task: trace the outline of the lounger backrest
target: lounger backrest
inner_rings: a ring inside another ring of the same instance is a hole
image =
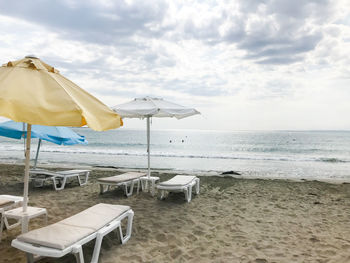
[[[196,176],[178,175],[177,175],[170,179],[170,180],[159,183],[159,185],[166,186],[182,186],[186,185],[190,183],[197,178],[196,177]]]
[[[10,195],[0,195],[0,208],[1,208],[14,204],[14,203],[18,203],[23,201],[23,197]]]
[[[19,241],[30,243],[58,249],[63,249],[68,247],[87,236],[95,232],[112,221],[117,218],[130,209],[130,207],[128,206],[105,204],[101,203],[87,209],[75,215],[54,224],[28,232],[17,237]]]
[[[8,199],[4,199],[0,197],[0,208],[3,207],[7,206],[14,203],[14,201]]]
[[[68,175],[81,174],[89,172],[91,172],[91,170],[79,170],[76,169],[72,170],[67,170],[61,171],[57,171],[57,174],[62,175]]]

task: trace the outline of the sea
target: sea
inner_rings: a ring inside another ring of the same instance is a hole
[[[350,181],[350,131],[214,131],[192,130],[152,130],[150,148],[152,169],[170,171],[182,173],[216,175],[225,172],[233,171],[237,173],[236,177],[304,180],[319,180]],[[88,141],[88,145],[61,146],[44,141],[40,149],[38,165],[75,166],[90,166],[143,169],[147,168],[147,143],[145,130],[128,129],[124,128],[102,132],[97,132],[87,128],[72,128],[79,134],[85,136]],[[0,137],[0,163],[19,163],[24,162],[24,141]],[[31,160],[35,158],[37,146],[37,139],[33,139],[31,149]]]

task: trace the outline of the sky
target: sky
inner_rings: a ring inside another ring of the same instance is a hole
[[[152,126],[157,129],[257,130],[350,130],[350,1],[344,0],[230,0],[226,1],[202,0],[193,1],[97,0],[46,0],[16,1],[0,0],[0,64],[19,59],[27,55],[34,55],[56,68],[65,76],[109,106],[127,102],[136,97],[160,97],[185,106],[197,108],[202,114],[181,120],[171,119],[153,119]],[[145,122],[125,119],[125,128],[145,128]]]

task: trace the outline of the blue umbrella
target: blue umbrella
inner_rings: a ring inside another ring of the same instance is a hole
[[[59,145],[63,145],[86,144],[88,143],[84,136],[79,135],[69,128],[65,127],[52,126],[32,125],[32,138],[39,138],[38,147],[34,167],[36,167],[39,151],[42,139]],[[26,124],[18,122],[11,121],[7,121],[0,124],[0,136],[3,136],[16,139],[26,138],[27,133]]]

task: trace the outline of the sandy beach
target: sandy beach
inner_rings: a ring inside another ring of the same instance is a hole
[[[289,262],[350,262],[350,184],[331,184],[317,181],[297,182],[282,180],[239,179],[228,177],[201,177],[201,193],[193,198],[192,203],[186,203],[182,194],[172,194],[166,199],[161,201],[147,193],[134,194],[131,198],[126,198],[120,189],[100,195],[97,178],[122,173],[115,170],[93,170],[88,185],[80,187],[74,182],[68,184],[64,190],[55,192],[49,184],[43,188],[30,188],[29,197],[29,205],[48,208],[48,223],[53,223],[79,212],[97,203],[107,203],[131,206],[135,213],[132,237],[125,245],[121,245],[116,234],[112,233],[105,238],[101,249],[100,262],[110,263],[117,262],[248,262],[256,263]],[[0,165],[0,194],[22,195],[23,166],[15,165]],[[25,262],[25,254],[10,246],[11,240],[20,234],[20,228],[5,232],[0,247],[0,262]],[[90,242],[83,247],[86,263],[90,260],[94,243]],[[60,259],[43,259],[39,262],[75,262],[72,254]],[[31,230],[43,224],[43,220],[39,218],[30,222]],[[163,181],[174,175],[163,173],[153,173]]]

